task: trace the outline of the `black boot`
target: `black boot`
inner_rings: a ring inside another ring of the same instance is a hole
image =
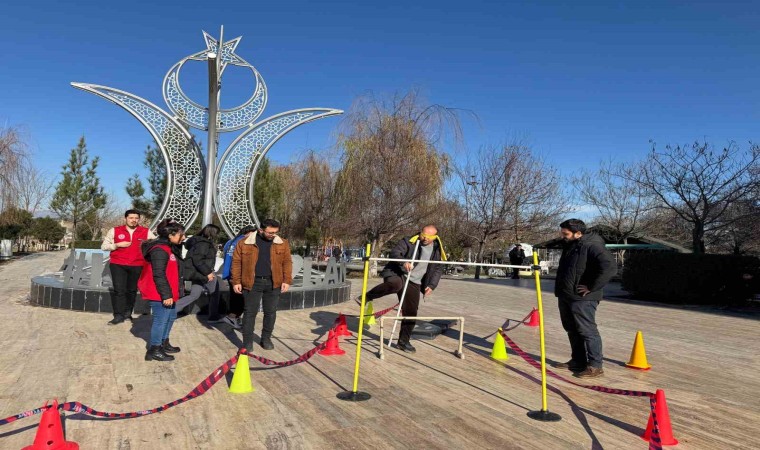
[[[167,339],[163,341],[162,346],[163,351],[168,354],[173,353],[177,353],[181,351],[180,347],[177,347],[173,346],[169,343],[169,339]]]
[[[148,361],[154,360],[159,361],[170,361],[174,360],[174,357],[165,353],[162,346],[151,346],[148,350],[145,356],[145,360]]]
[[[270,350],[274,349],[274,346],[272,342],[270,337],[262,337],[260,343],[261,347],[266,350]]]

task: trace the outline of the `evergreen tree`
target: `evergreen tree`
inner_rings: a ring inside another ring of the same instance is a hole
[[[145,189],[140,179],[138,174],[135,174],[128,179],[125,189],[131,200],[131,207],[139,211],[145,216],[154,217],[155,215],[152,207],[153,203],[145,199]]]
[[[69,160],[62,168],[61,174],[63,178],[57,185],[49,207],[63,219],[73,223],[75,241],[78,237],[79,225],[84,218],[93,214],[99,209],[104,207],[107,198],[96,172],[99,158],[95,157],[90,160],[84,136],[82,136],[76,148],[72,149]]]
[[[145,154],[144,166],[149,170],[148,183],[151,192],[150,207],[145,211],[149,215],[155,217],[162,205],[165,197],[167,178],[167,170],[163,156],[157,145],[147,146]]]

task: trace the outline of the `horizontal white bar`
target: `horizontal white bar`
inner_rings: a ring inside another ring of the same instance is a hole
[[[524,269],[528,270],[532,268],[530,265],[524,266],[501,264],[479,263],[458,262],[452,261],[424,261],[430,264],[458,265],[465,266],[497,267],[498,268],[513,268]],[[413,260],[385,258],[378,258],[372,257],[368,259],[371,261],[400,262],[420,262],[420,260]]]

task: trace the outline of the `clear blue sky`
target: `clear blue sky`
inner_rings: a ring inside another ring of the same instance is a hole
[[[225,26],[225,38],[244,36],[236,52],[259,69],[269,86],[269,102],[263,117],[294,108],[320,106],[347,109],[355,97],[369,90],[383,94],[420,87],[431,102],[474,111],[482,122],[465,121],[466,145],[471,149],[522,135],[565,174],[611,155],[620,160],[634,160],[648,151],[650,138],[661,144],[690,142],[704,137],[715,143],[758,141],[760,122],[760,26],[760,2],[600,1],[596,2],[394,1],[375,2],[143,2],[12,2],[3,6],[2,41],[5,45],[0,80],[0,124],[24,125],[31,134],[37,165],[55,175],[82,133],[86,136],[91,153],[102,157],[101,177],[106,187],[125,199],[123,186],[130,174],[142,171],[142,152],[151,139],[141,125],[123,110],[95,96],[70,87],[70,81],[90,82],[126,90],[162,106],[161,83],[166,72],[178,59],[204,49],[201,29],[218,36],[220,24]],[[340,119],[330,118],[304,126],[284,138],[269,154],[275,161],[286,162],[306,148],[326,149],[333,141],[330,134]],[[227,69],[221,104],[226,108],[247,98],[251,84],[242,69]],[[205,66],[200,62],[183,72],[185,90],[199,103],[205,104]],[[205,142],[204,132],[195,132]]]

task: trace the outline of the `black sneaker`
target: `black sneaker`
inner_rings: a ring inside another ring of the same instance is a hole
[[[163,341],[162,346],[163,351],[168,354],[174,353],[177,353],[181,351],[180,347],[172,346],[169,341],[169,339],[167,339]]]
[[[274,346],[270,338],[262,338],[260,342],[261,347],[265,350],[270,350],[274,349]]]
[[[397,344],[397,348],[405,352],[410,353],[414,353],[416,352],[416,348],[412,346],[409,342],[398,342]]]
[[[114,317],[114,318],[106,324],[111,325],[116,325],[124,322],[126,320],[122,317]]]
[[[571,360],[564,363],[556,363],[554,367],[561,369],[568,369],[573,372],[581,372],[586,370],[587,365],[583,363],[579,363],[573,360]]]
[[[161,346],[151,346],[148,350],[145,356],[145,360],[148,361],[154,360],[159,361],[171,361],[175,359],[174,356],[169,355],[165,352]]]

